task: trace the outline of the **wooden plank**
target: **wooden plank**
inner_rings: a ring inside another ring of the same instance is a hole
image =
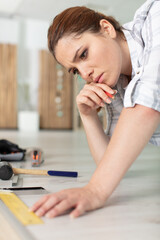
[[[1,91],[2,87],[2,78],[3,80],[2,73],[2,67],[3,69],[2,62],[3,62],[2,59],[3,56],[2,51],[2,44],[0,44],[0,113],[2,113],[2,104],[3,106],[2,101],[2,93],[1,95],[2,89]],[[0,114],[0,126],[2,125],[3,117],[2,119],[2,114]]]
[[[9,75],[12,74],[12,70],[11,59],[12,58],[10,50],[12,49],[10,48],[9,44],[6,45],[6,49],[5,56],[6,54],[5,71],[5,76],[6,74],[5,80],[5,84],[4,82],[5,86],[5,123],[4,127],[7,128],[7,126],[10,127],[10,119],[12,119],[11,113],[12,109],[12,103],[14,100],[11,101],[12,95],[12,81],[10,81],[12,78],[13,77]],[[7,70],[8,69],[10,70]]]
[[[15,45],[5,44],[0,44],[0,96],[0,128],[16,128],[17,126],[17,75],[16,77],[17,69],[17,64],[16,66],[17,60],[17,49]]]
[[[4,74],[3,79],[3,112],[4,116],[3,123],[3,127],[6,128],[7,116],[7,96],[8,94],[7,89],[8,91],[7,87],[8,73],[9,70],[10,72],[10,69],[8,69],[8,45],[6,44],[4,45],[3,46],[4,49],[3,54],[4,63],[3,68],[3,76]]]
[[[5,109],[5,97],[6,85],[5,87],[6,76],[5,71],[6,73],[6,47],[3,43],[2,47],[1,51],[2,49],[1,55],[2,53],[2,58],[1,65],[2,63],[1,74],[1,87],[0,91],[1,101],[1,113],[0,111],[1,119],[1,127],[3,127],[4,129],[5,125],[6,118]]]
[[[49,55],[47,54],[49,59],[48,63],[49,65],[49,69],[53,69],[50,71],[49,72],[49,90],[48,88],[49,96],[49,117],[48,115],[49,119],[49,128],[53,128],[55,127],[54,124],[54,120],[51,118],[55,117],[56,108],[55,101],[55,96],[56,84],[54,80],[55,78],[56,80],[56,69],[55,62],[52,55],[50,53]]]
[[[17,128],[17,110],[18,112],[17,107],[17,46],[12,46],[12,72],[11,77],[12,75],[12,100],[13,98],[12,102],[13,106],[12,104],[12,109],[14,109],[13,119],[12,128]]]
[[[39,105],[40,123],[40,127],[46,129],[72,129],[72,78],[64,68],[57,64],[53,57],[48,51],[42,50],[40,53],[40,74],[39,97]],[[60,71],[63,76],[61,77],[56,74]],[[58,82],[63,78],[63,83]]]
[[[42,83],[42,74],[43,70],[42,59],[42,51],[40,51],[39,54],[40,70],[40,76],[38,90],[38,94],[39,92],[38,97],[38,109],[40,116],[40,122],[42,125],[42,121],[43,122],[41,113],[42,111],[42,100],[41,100],[43,96],[42,95],[43,91],[42,93],[42,85],[41,87]]]
[[[40,85],[39,90],[40,94],[39,99],[39,104],[40,122],[40,127],[42,127],[47,128],[48,124],[48,99],[47,92],[48,80],[47,65],[48,63],[46,53],[43,49],[40,53]]]

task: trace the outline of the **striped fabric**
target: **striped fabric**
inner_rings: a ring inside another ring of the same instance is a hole
[[[128,44],[131,57],[132,65],[132,75],[131,80],[126,89],[123,89],[123,81],[125,81],[125,76],[121,75],[115,89],[119,90],[118,91],[115,101],[114,99],[111,104],[106,104],[107,118],[107,128],[105,131],[107,135],[111,136],[113,132],[118,119],[123,107],[133,107],[138,104],[154,109],[160,112],[160,0],[147,0],[136,12],[133,21],[128,23],[123,26],[124,28],[123,32],[126,38]],[[160,146],[160,125],[153,135],[149,142],[155,145]]]

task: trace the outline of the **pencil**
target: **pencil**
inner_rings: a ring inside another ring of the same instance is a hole
[[[114,96],[114,95],[111,94],[105,91],[106,95],[112,99],[116,98]]]

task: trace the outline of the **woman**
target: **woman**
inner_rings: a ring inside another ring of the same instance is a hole
[[[31,210],[36,212],[37,216],[45,216],[51,218],[62,214],[67,210],[73,208],[70,214],[71,217],[77,217],[87,212],[104,206],[107,199],[112,193],[128,169],[149,141],[156,145],[160,145],[160,133],[156,130],[160,122],[160,1],[149,0],[135,13],[134,21],[121,27],[115,19],[106,16],[84,7],[76,7],[70,8],[57,15],[49,29],[48,34],[48,40],[49,48],[56,60],[72,73],[80,75],[87,83],[76,98],[77,104],[87,137],[88,143],[93,157],[97,165],[97,168],[88,184],[81,188],[69,189],[47,195],[34,204]],[[97,113],[97,108],[106,106],[108,114],[108,124],[105,133],[100,123]],[[112,94],[110,99],[106,93]],[[115,99],[111,99],[115,94]]]

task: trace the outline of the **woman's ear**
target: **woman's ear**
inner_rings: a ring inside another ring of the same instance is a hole
[[[108,21],[105,19],[101,19],[100,22],[101,32],[108,35],[112,38],[116,38],[117,34],[115,29],[113,25]]]

